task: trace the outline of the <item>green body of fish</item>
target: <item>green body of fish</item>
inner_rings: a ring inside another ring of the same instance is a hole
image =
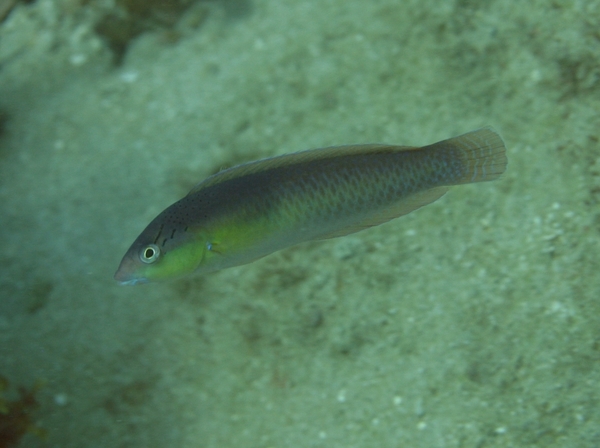
[[[250,262],[273,252],[302,242],[346,235],[384,222],[412,211],[439,198],[453,185],[494,180],[504,172],[507,164],[504,142],[491,128],[485,128],[420,148],[376,144],[333,147],[306,151],[267,159],[230,168],[208,178],[193,188],[187,196],[170,206],[154,219],[134,242],[123,258],[114,278],[124,284],[133,284],[172,278],[193,272],[209,272]]]

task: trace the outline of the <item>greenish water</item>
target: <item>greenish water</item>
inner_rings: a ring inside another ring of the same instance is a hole
[[[0,374],[10,381],[10,400],[18,386],[29,388],[43,380],[32,421],[47,431],[46,442],[28,433],[19,447],[95,447],[600,447],[600,132],[600,1],[402,1],[382,0],[226,1],[195,4],[176,21],[163,10],[144,18],[148,30],[131,38],[120,60],[96,26],[110,14],[109,4],[68,0],[39,0],[16,8],[0,26]],[[122,254],[151,218],[212,172],[240,162],[314,147],[371,142],[423,145],[484,126],[493,125],[508,143],[508,172],[497,182],[456,187],[437,202],[389,224],[343,238],[293,247],[246,266],[163,284],[121,288],[112,278]]]

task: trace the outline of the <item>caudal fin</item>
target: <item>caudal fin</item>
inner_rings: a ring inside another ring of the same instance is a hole
[[[492,128],[486,127],[435,144],[454,148],[458,157],[462,161],[463,171],[461,177],[455,182],[458,184],[491,181],[496,179],[505,172],[507,164],[506,149],[505,145],[501,137]]]

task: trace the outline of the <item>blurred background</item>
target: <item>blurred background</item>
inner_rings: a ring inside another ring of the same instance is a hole
[[[288,2],[268,0],[0,0],[0,447],[402,447],[596,447],[600,445],[600,262],[600,1],[435,0],[307,0]],[[151,219],[205,177],[233,165],[260,158],[328,145],[380,142],[420,146],[488,125],[495,127],[507,142],[509,164],[506,174],[496,182],[456,187],[435,203],[393,222],[348,237],[296,246],[248,265],[162,284],[120,287],[112,277],[125,250]]]

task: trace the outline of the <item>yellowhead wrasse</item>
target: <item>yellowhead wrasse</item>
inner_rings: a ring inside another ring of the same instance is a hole
[[[349,145],[310,150],[261,160],[223,170],[198,184],[184,197],[159,214],[136,239],[123,258],[114,278],[123,284],[134,284],[168,279],[193,272],[205,273],[248,263],[276,251],[302,242],[344,236],[385,222],[410,212],[439,198],[453,185],[495,180],[504,172],[507,164],[506,149],[501,137],[492,128],[485,128],[420,148],[379,144]]]

